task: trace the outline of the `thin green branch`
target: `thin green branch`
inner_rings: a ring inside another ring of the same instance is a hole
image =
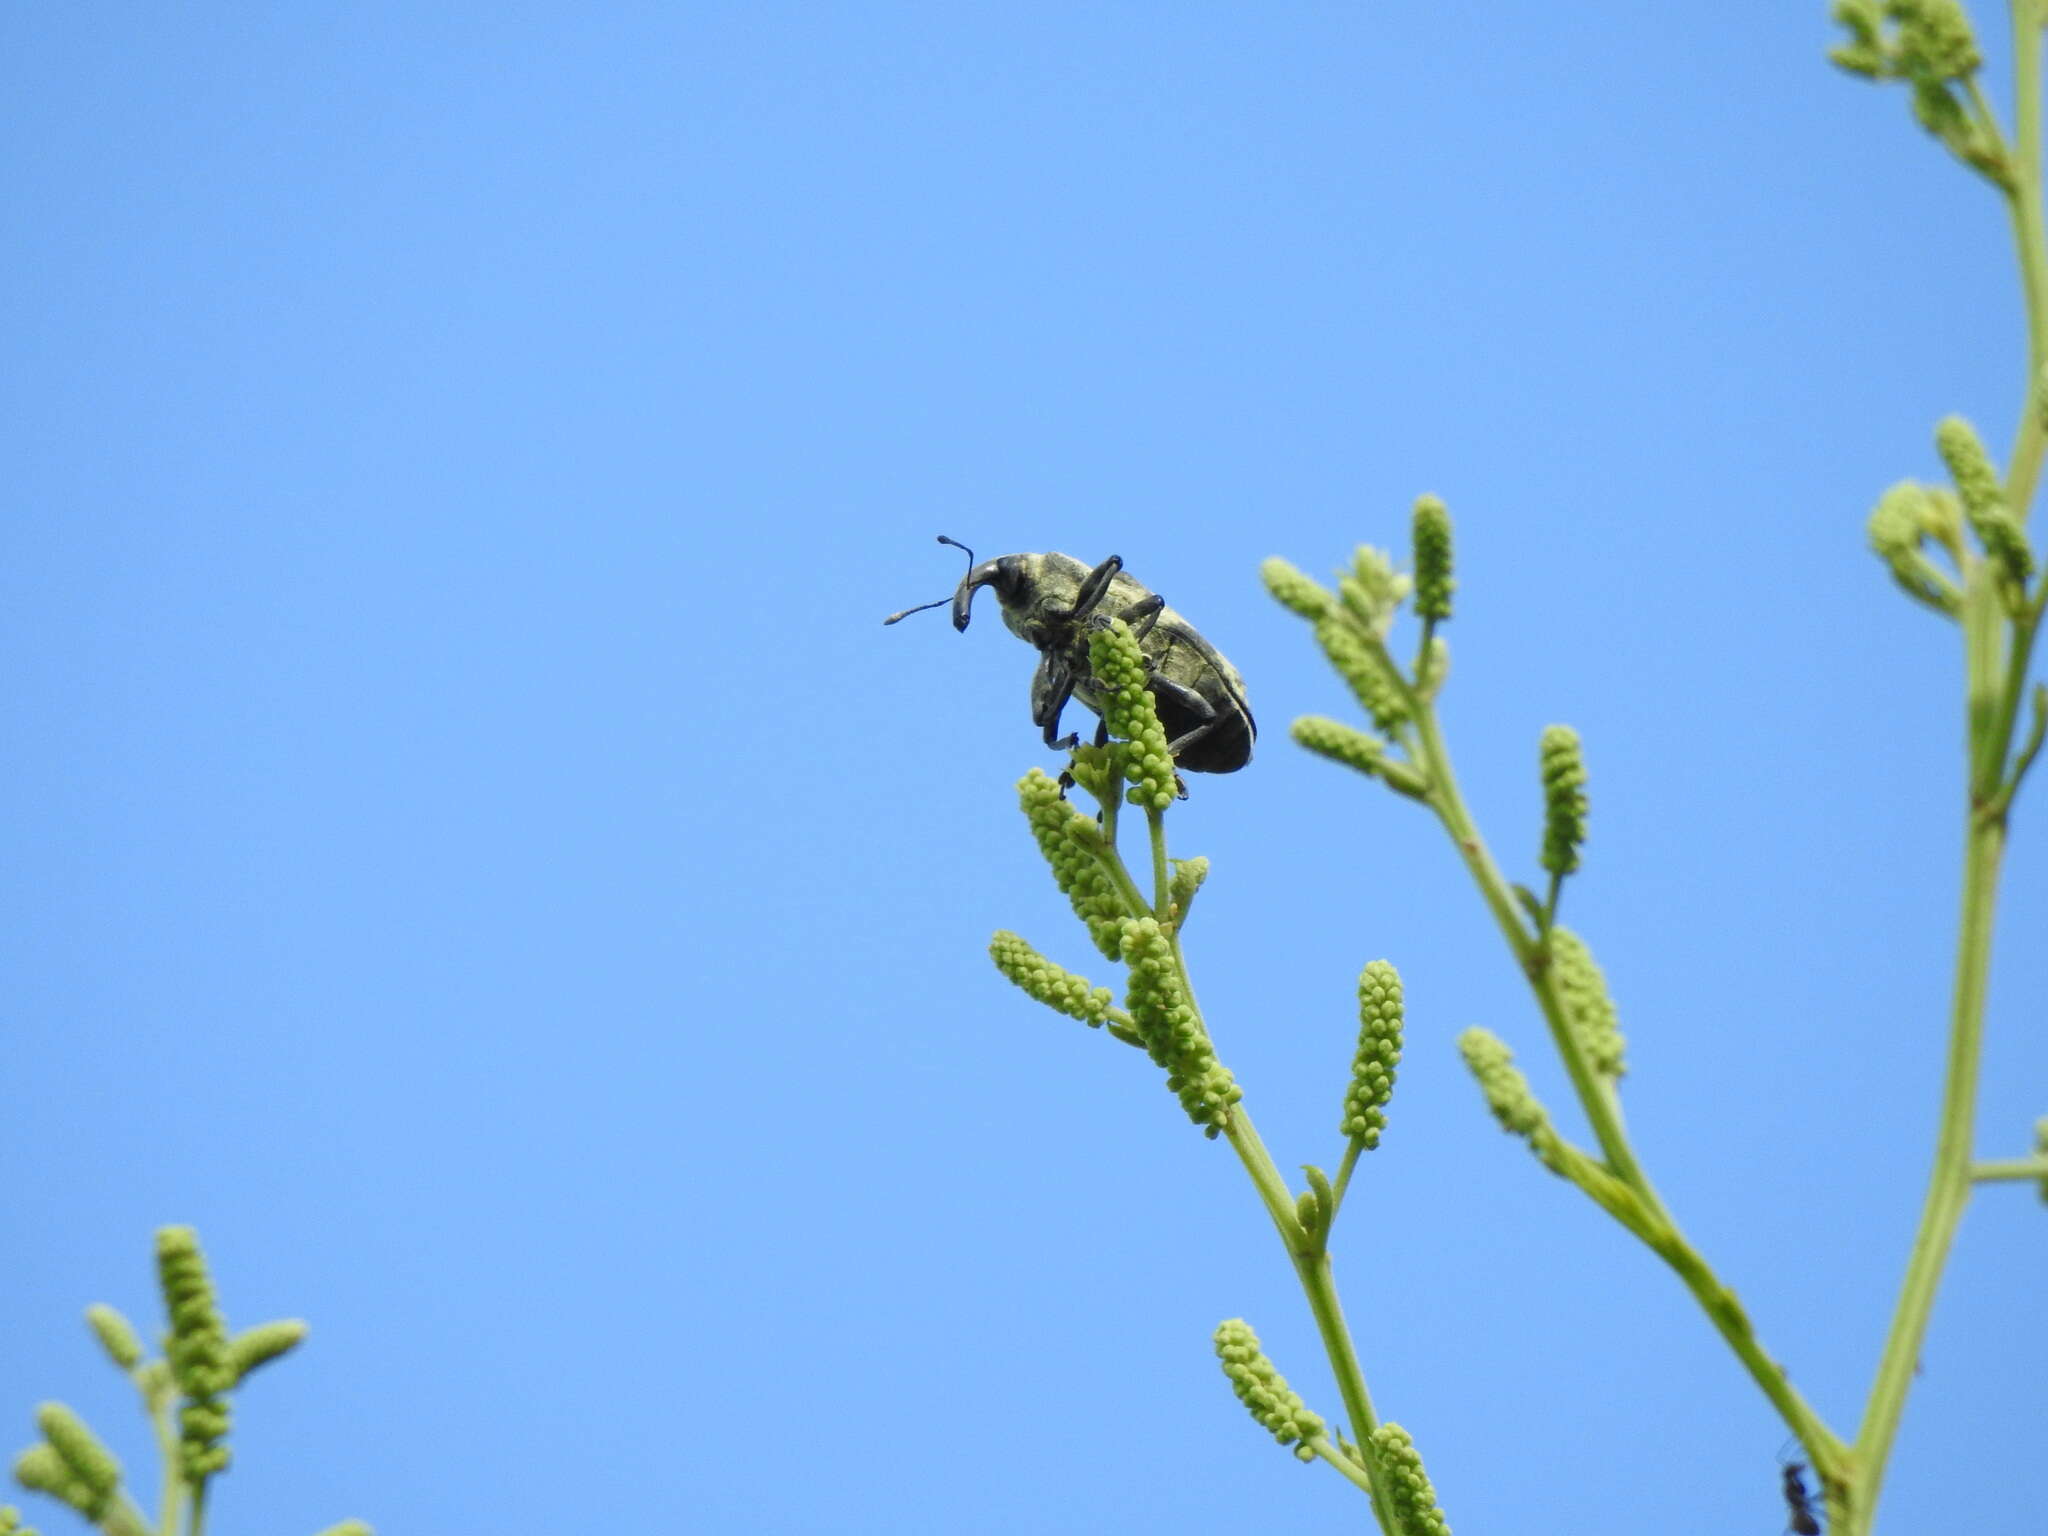
[[[1969,1177],[1973,1183],[2036,1181],[2048,1181],[2048,1158],[2031,1158],[1977,1161],[1970,1164]]]

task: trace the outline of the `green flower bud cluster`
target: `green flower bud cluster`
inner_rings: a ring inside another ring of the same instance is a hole
[[[181,1471],[187,1484],[197,1490],[210,1475],[225,1469],[231,1456],[223,1441],[231,1418],[225,1394],[234,1381],[225,1328],[194,1230],[175,1226],[159,1229],[156,1240],[159,1281],[171,1319],[165,1355],[185,1402],[179,1416]]]
[[[997,931],[989,945],[990,956],[1000,972],[1034,999],[1091,1027],[1100,1027],[1112,1011],[1112,994],[1108,988],[1092,987],[1087,980],[1064,969],[1035,950],[1027,941],[1010,931]]]
[[[1615,1079],[1625,1074],[1625,1038],[1618,1026],[1618,1014],[1603,973],[1585,943],[1569,929],[1554,925],[1549,931],[1550,957],[1565,1015],[1590,1064],[1602,1075]]]
[[[1131,780],[1130,804],[1161,812],[1172,804],[1178,792],[1172,755],[1148,683],[1151,671],[1136,636],[1120,618],[1089,634],[1090,665],[1096,682],[1103,691],[1102,710],[1110,735],[1128,744],[1123,756],[1125,776]]]
[[[300,1319],[283,1319],[260,1324],[236,1334],[228,1346],[228,1361],[232,1382],[237,1384],[252,1371],[287,1353],[303,1341],[309,1331],[309,1325]]]
[[[1585,791],[1587,779],[1578,734],[1569,727],[1554,724],[1543,731],[1539,753],[1545,805],[1545,833],[1541,858],[1542,867],[1555,876],[1563,877],[1579,869],[1579,850],[1587,835],[1588,800]]]
[[[1389,746],[1382,739],[1324,716],[1303,716],[1294,722],[1290,732],[1295,742],[1307,750],[1372,777],[1380,778],[1396,791],[1417,799],[1427,794],[1427,782],[1410,765],[1388,756]]]
[[[1871,514],[1866,528],[1871,548],[1885,561],[1899,587],[1911,597],[1936,611],[1953,617],[1961,612],[1961,596],[1951,578],[1926,558],[1924,543],[1933,538],[1959,560],[1962,552],[1960,504],[1951,492],[1903,480],[1886,491]]]
[[[1313,622],[1331,614],[1336,602],[1325,588],[1287,561],[1277,556],[1267,558],[1260,566],[1261,580],[1273,597],[1298,615]]]
[[[144,1349],[132,1325],[118,1310],[109,1305],[101,1303],[88,1306],[85,1314],[90,1327],[108,1356],[119,1369],[132,1371],[144,1358]]]
[[[1019,802],[1031,825],[1032,832],[1058,886],[1086,926],[1093,944],[1110,960],[1121,958],[1121,927],[1126,908],[1102,862],[1104,846],[1101,830],[1092,818],[1080,812],[1061,797],[1058,782],[1034,767],[1018,782]]]
[[[19,1509],[10,1505],[0,1506],[0,1536],[39,1536],[34,1529],[23,1524]]]
[[[1195,895],[1206,880],[1210,869],[1210,861],[1201,855],[1184,859],[1170,859],[1171,873],[1169,887],[1170,916],[1176,929],[1183,922]]]
[[[1123,746],[1117,742],[1101,745],[1082,744],[1073,749],[1068,770],[1072,777],[1098,804],[1107,805],[1121,787]]]
[[[1438,1506],[1437,1497],[1409,1434],[1399,1424],[1389,1421],[1378,1426],[1370,1436],[1376,1459],[1384,1475],[1385,1484],[1401,1536],[1451,1536],[1451,1528]]]
[[[117,1460],[92,1431],[70,1409],[61,1403],[47,1402],[39,1406],[35,1419],[44,1439],[18,1456],[14,1470],[18,1481],[27,1488],[56,1496],[95,1524],[110,1510],[119,1492],[121,1469]]]
[[[1369,640],[1351,615],[1333,615],[1317,622],[1313,633],[1323,653],[1381,732],[1390,734],[1409,719],[1409,706],[1377,642]]]
[[[372,1527],[362,1520],[353,1518],[344,1520],[320,1532],[316,1536],[375,1536]]]
[[[1231,1319],[1219,1324],[1214,1334],[1214,1348],[1235,1394],[1257,1422],[1270,1431],[1281,1445],[1294,1445],[1297,1459],[1313,1461],[1314,1453],[1304,1442],[1322,1435],[1326,1425],[1292,1390],[1264,1354],[1254,1330],[1242,1319]]]
[[[2008,505],[2000,478],[1975,430],[1962,417],[1949,416],[1937,425],[1936,444],[1954,479],[1965,516],[2007,586],[2009,605],[2016,607],[2033,572],[2033,555],[2023,530]]]
[[[1383,641],[1389,633],[1400,605],[1407,597],[1413,585],[1409,578],[1396,572],[1391,558],[1383,551],[1363,544],[1356,549],[1351,571],[1339,573],[1338,585],[1339,597],[1346,608],[1372,638]]]
[[[1386,1123],[1385,1107],[1390,1100],[1401,1052],[1404,1025],[1402,984],[1396,969],[1386,960],[1377,960],[1366,965],[1358,983],[1360,1029],[1340,1132],[1369,1150],[1377,1148]]]
[[[1424,620],[1441,621],[1451,618],[1451,598],[1455,584],[1452,573],[1452,528],[1447,508],[1438,497],[1422,496],[1414,505],[1412,521],[1413,556],[1415,573],[1415,610]]]
[[[1171,938],[1155,918],[1124,919],[1120,943],[1129,976],[1125,1007],[1150,1058],[1167,1072],[1167,1087],[1176,1094],[1187,1115],[1213,1139],[1228,1123],[1230,1109],[1243,1095],[1228,1070],[1220,1063],[1181,984]]]
[[[1535,1097],[1524,1075],[1513,1064],[1513,1053],[1495,1034],[1476,1026],[1461,1033],[1457,1043],[1462,1059],[1477,1081],[1497,1121],[1506,1130],[1525,1139],[1539,1158],[1554,1172],[1562,1172],[1563,1150],[1545,1109]]]
[[[1830,50],[1829,59],[1844,70],[1876,80],[1903,80],[1911,86],[1916,119],[1960,159],[2008,189],[2014,181],[1994,127],[1977,119],[1960,90],[1981,66],[1982,57],[1966,14],[1956,0],[1835,0],[1832,17],[1849,31],[1849,41]]]

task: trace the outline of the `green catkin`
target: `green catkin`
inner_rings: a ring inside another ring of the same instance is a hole
[[[1410,1436],[1399,1424],[1388,1421],[1373,1430],[1370,1437],[1401,1536],[1451,1536],[1451,1528],[1438,1507],[1437,1497]]]
[[[1849,41],[1828,51],[1831,61],[1845,70],[1875,80],[1899,80],[1910,86],[1915,119],[1959,158],[2005,188],[2013,187],[2013,173],[1993,130],[1978,125],[1959,90],[1981,67],[1982,57],[1966,14],[1956,0],[1836,0],[1832,17],[1850,32]]]
[[[2033,574],[2033,555],[2022,528],[2013,516],[1997,472],[1975,430],[1960,416],[1949,416],[1936,426],[1936,444],[1955,482],[1963,512],[1987,553],[2010,583],[2022,589]]]
[[[287,1353],[304,1340],[310,1327],[304,1320],[285,1319],[260,1324],[236,1334],[229,1343],[228,1358],[232,1381],[238,1383],[252,1371]]]
[[[1545,728],[1540,743],[1540,766],[1545,802],[1545,832],[1541,860],[1542,867],[1555,876],[1563,877],[1579,869],[1579,849],[1585,841],[1588,804],[1585,788],[1587,780],[1579,737],[1570,727],[1555,725]]]
[[[1371,546],[1360,545],[1356,549],[1351,571],[1338,573],[1340,600],[1372,638],[1383,641],[1390,632],[1399,607],[1412,588],[1411,579],[1397,572],[1390,555]]]
[[[72,1410],[57,1401],[40,1404],[35,1419],[48,1447],[54,1452],[69,1480],[83,1495],[73,1506],[97,1522],[112,1502],[120,1484],[121,1466],[109,1450]]]
[[[1869,546],[1886,562],[1896,584],[1913,599],[1950,617],[1960,613],[1962,599],[1952,580],[1928,560],[1923,549],[1924,540],[1932,536],[1953,552],[1960,550],[1960,507],[1953,495],[1904,480],[1886,490],[1867,520]]]
[[[121,1495],[117,1486],[100,1491],[83,1479],[67,1462],[57,1446],[46,1440],[20,1453],[12,1467],[17,1482],[27,1490],[45,1493],[64,1503],[99,1527],[104,1536],[153,1536],[130,1500]],[[35,1536],[23,1527],[19,1536]],[[0,1533],[9,1528],[0,1522]]]
[[[175,1226],[159,1229],[156,1237],[159,1278],[171,1324],[165,1353],[185,1403],[179,1414],[181,1474],[195,1492],[209,1476],[226,1468],[231,1454],[223,1443],[231,1419],[225,1394],[233,1383],[225,1327],[195,1234],[191,1228]]]
[[[1255,1332],[1243,1319],[1231,1319],[1219,1324],[1214,1333],[1214,1349],[1238,1399],[1258,1422],[1283,1446],[1293,1445],[1295,1457],[1305,1462],[1314,1460],[1314,1452],[1303,1442],[1323,1435],[1325,1423],[1294,1393],[1263,1352]]]
[[[1404,1021],[1402,983],[1396,970],[1388,961],[1377,960],[1366,965],[1358,983],[1360,1029],[1340,1132],[1369,1151],[1377,1148],[1386,1123],[1385,1107],[1390,1099],[1401,1054]]]
[[[1171,938],[1155,918],[1124,919],[1121,952],[1128,966],[1129,982],[1125,1005],[1135,1030],[1152,1060],[1167,1072],[1167,1087],[1174,1092],[1191,1120],[1213,1138],[1227,1126],[1230,1108],[1243,1096],[1228,1070],[1219,1062],[1181,984]]]
[[[1534,1095],[1524,1075],[1513,1064],[1513,1053],[1499,1038],[1483,1028],[1471,1027],[1460,1035],[1457,1044],[1461,1056],[1478,1083],[1490,1109],[1503,1129],[1527,1141],[1534,1152],[1553,1172],[1562,1172],[1562,1149],[1548,1115]]]
[[[1427,781],[1412,766],[1387,756],[1390,746],[1379,738],[1329,718],[1318,716],[1299,717],[1290,729],[1293,740],[1304,749],[1382,781],[1396,791],[1416,799],[1427,795]]]
[[[1116,620],[1089,635],[1090,669],[1102,694],[1102,713],[1111,736],[1128,743],[1124,758],[1124,774],[1134,785],[1128,796],[1131,804],[1159,812],[1173,804],[1177,791],[1173,758],[1148,683],[1151,671],[1137,639],[1123,620]]]
[[[1423,496],[1415,503],[1412,520],[1413,555],[1415,572],[1415,611],[1422,619],[1434,621],[1449,620],[1452,612],[1451,600],[1455,585],[1452,572],[1452,527],[1447,509],[1441,500],[1433,496]]]
[[[1262,561],[1260,572],[1263,583],[1274,598],[1299,616],[1315,622],[1334,611],[1337,601],[1325,588],[1287,561],[1277,556]]]
[[[104,1303],[97,1303],[88,1307],[85,1314],[88,1324],[104,1351],[117,1367],[125,1371],[133,1370],[144,1358],[143,1346],[132,1325],[118,1310]]]
[[[1097,987],[1046,958],[1014,932],[998,931],[991,939],[988,953],[999,971],[1031,997],[1061,1013],[1095,1027],[1100,1027],[1111,1011],[1113,999],[1110,989]]]
[[[1344,616],[1331,616],[1316,623],[1315,638],[1329,661],[1381,732],[1390,735],[1409,718],[1408,707],[1382,653],[1374,643],[1365,638],[1356,622]]]
[[[1094,819],[1079,811],[1061,797],[1057,781],[1033,767],[1018,783],[1019,800],[1041,852],[1051,869],[1055,882],[1086,926],[1092,942],[1108,959],[1120,959],[1120,922],[1126,914],[1124,904],[1102,862],[1103,836]]]
[[[1566,1018],[1594,1070],[1612,1079],[1625,1074],[1625,1038],[1618,1026],[1618,1014],[1603,973],[1585,943],[1569,929],[1554,925],[1549,932],[1551,960]]]
[[[1169,860],[1171,871],[1169,886],[1170,911],[1173,923],[1176,928],[1184,921],[1194,897],[1206,880],[1210,869],[1210,861],[1202,856]]]

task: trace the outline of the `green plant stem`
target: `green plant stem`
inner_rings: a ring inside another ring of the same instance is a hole
[[[1598,1171],[1627,1187],[1640,1209],[1640,1218],[1622,1220],[1674,1270],[1788,1426],[1801,1439],[1826,1487],[1840,1483],[1850,1471],[1847,1449],[1792,1384],[1781,1366],[1767,1354],[1732,1290],[1722,1283],[1701,1254],[1687,1241],[1634,1157],[1613,1084],[1593,1068],[1568,1020],[1544,946],[1524,929],[1513,895],[1465,806],[1432,704],[1416,699],[1414,718],[1431,788],[1430,802],[1451,837],[1532,988],[1584,1112],[1599,1141],[1605,1161]]]
[[[159,1523],[159,1536],[180,1536],[187,1490],[180,1471],[179,1442],[169,1414],[170,1393],[163,1391],[145,1393],[145,1401],[162,1468]]]
[[[206,1501],[209,1485],[209,1481],[201,1481],[193,1492],[190,1513],[190,1520],[185,1536],[204,1536]]]
[[[1568,1020],[1543,943],[1528,933],[1508,883],[1494,861],[1463,800],[1432,704],[1417,699],[1415,721],[1431,788],[1430,802],[1468,868],[1514,957],[1534,991],[1557,1050],[1566,1067],[1576,1095],[1600,1145],[1608,1170],[1632,1188],[1656,1215],[1669,1219],[1661,1201],[1634,1158],[1615,1097],[1586,1055]]]
[[[1323,1460],[1358,1487],[1377,1497],[1368,1471],[1355,1462],[1327,1437],[1317,1435],[1304,1442]]]
[[[1946,1070],[1934,1163],[1905,1278],[1855,1445],[1862,1476],[1859,1499],[1844,1536],[1857,1536],[1868,1530],[1919,1355],[1939,1281],[1971,1189],[1971,1152],[1997,883],[2005,839],[2004,819],[1973,814],[1967,835],[1962,906]]]
[[[2048,1157],[2023,1159],[1995,1160],[1973,1162],[1970,1166],[1970,1179],[1975,1183],[2010,1182],[2048,1180]]]
[[[2036,486],[2045,445],[2040,406],[2044,367],[2048,367],[2048,233],[2044,233],[2042,163],[2042,0],[2012,0],[2014,91],[2014,132],[2008,150],[2013,166],[2015,184],[2008,198],[2028,323],[2028,364],[2023,411],[2006,485],[2010,509],[2024,528]]]

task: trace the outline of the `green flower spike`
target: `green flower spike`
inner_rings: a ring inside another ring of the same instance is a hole
[[[1408,764],[1388,757],[1389,745],[1381,739],[1324,716],[1303,716],[1295,721],[1290,732],[1295,742],[1307,750],[1372,777],[1380,778],[1391,788],[1413,798],[1425,798],[1428,783]]]
[[[1435,1491],[1427,1477],[1410,1435],[1398,1424],[1388,1421],[1375,1428],[1370,1437],[1377,1460],[1386,1477],[1386,1485],[1401,1536],[1451,1536],[1451,1530],[1438,1505]]]
[[[1068,770],[1075,782],[1099,804],[1107,804],[1120,787],[1122,775],[1121,761],[1124,749],[1121,744],[1113,743],[1102,746],[1082,744],[1073,749]]]
[[[1154,917],[1123,920],[1122,953],[1130,974],[1125,1008],[1151,1059],[1167,1072],[1167,1088],[1176,1093],[1187,1115],[1213,1139],[1227,1126],[1230,1109],[1243,1095],[1228,1070],[1218,1060],[1181,984],[1171,938]]]
[[[1210,869],[1210,861],[1201,855],[1185,859],[1170,859],[1171,873],[1169,888],[1170,909],[1173,925],[1177,930],[1184,921],[1195,895],[1206,880]]]
[[[1956,0],[1836,0],[1832,17],[1850,31],[1850,41],[1831,50],[1828,57],[1842,69],[1876,80],[1901,80],[1911,86],[1915,119],[1959,158],[2008,190],[2014,182],[1994,125],[1979,121],[1956,88],[1967,84],[1983,62],[1969,20]]]
[[[45,1402],[37,1410],[36,1421],[61,1473],[62,1489],[45,1487],[43,1491],[53,1492],[91,1520],[98,1522],[113,1504],[120,1485],[121,1468],[114,1456],[74,1412],[59,1402]]]
[[[123,1371],[131,1371],[143,1360],[143,1347],[134,1329],[124,1315],[110,1305],[101,1303],[88,1306],[85,1314],[89,1325],[110,1360]]]
[[[1588,804],[1585,787],[1587,781],[1578,734],[1567,726],[1549,726],[1541,735],[1540,768],[1544,791],[1546,818],[1541,864],[1552,875],[1560,878],[1579,869],[1579,850],[1585,841]]]
[[[1625,1039],[1618,1026],[1618,1016],[1603,973],[1588,948],[1576,934],[1560,925],[1549,930],[1550,954],[1566,1017],[1586,1056],[1595,1070],[1612,1079],[1625,1074]]]
[[[1112,994],[1108,988],[1092,987],[1086,979],[1069,972],[1041,954],[1019,935],[1008,931],[998,931],[990,942],[989,953],[999,972],[1037,1001],[1093,1027],[1100,1027],[1113,1011]]]
[[[0,1506],[0,1536],[39,1536],[34,1529],[21,1523],[20,1511],[14,1506]]]
[[[1061,797],[1058,783],[1035,767],[1018,782],[1019,798],[1041,852],[1051,868],[1055,882],[1086,926],[1093,944],[1109,959],[1120,959],[1121,923],[1126,908],[1101,860],[1105,850],[1101,831],[1094,819],[1079,811]]]
[[[289,1352],[307,1337],[309,1326],[303,1319],[285,1319],[260,1324],[236,1334],[229,1344],[228,1357],[232,1382],[238,1383],[252,1371]]]
[[[1117,620],[1089,634],[1090,666],[1097,684],[1103,690],[1102,709],[1111,736],[1129,743],[1124,759],[1125,776],[1131,780],[1130,804],[1161,812],[1173,803],[1177,789],[1173,758],[1148,685],[1151,670],[1137,639],[1124,621]]]
[[[1356,550],[1351,572],[1339,572],[1339,591],[1343,604],[1373,639],[1383,641],[1389,633],[1399,607],[1412,589],[1411,579],[1396,572],[1391,558],[1384,552],[1362,544]]]
[[[1319,620],[1334,611],[1336,600],[1325,588],[1285,560],[1277,556],[1266,559],[1260,567],[1261,580],[1273,597],[1298,615],[1311,621]]]
[[[1431,621],[1449,620],[1452,612],[1451,599],[1455,584],[1452,573],[1452,529],[1447,507],[1435,496],[1422,496],[1413,508],[1412,533],[1415,576],[1415,610],[1419,617]]]
[[[1333,615],[1317,622],[1314,635],[1323,653],[1381,732],[1390,735],[1409,718],[1408,706],[1381,650],[1366,638],[1356,621],[1344,615]]]
[[[1214,1348],[1235,1393],[1257,1422],[1267,1429],[1281,1445],[1295,1445],[1294,1455],[1304,1462],[1313,1460],[1315,1453],[1303,1442],[1323,1435],[1324,1420],[1307,1408],[1264,1354],[1254,1330],[1242,1319],[1232,1319],[1219,1324],[1214,1334]]]
[[[1988,555],[1998,565],[2005,580],[2022,594],[2034,568],[2032,553],[2022,529],[2009,508],[2000,478],[1976,432],[1964,418],[1950,415],[1936,426],[1936,444],[1955,482],[1964,513]]]
[[[221,1442],[229,1429],[230,1416],[225,1394],[233,1382],[225,1328],[195,1232],[190,1227],[174,1226],[159,1229],[156,1235],[159,1282],[172,1323],[165,1353],[185,1403],[179,1415],[181,1470],[185,1482],[197,1492],[206,1478],[226,1468],[231,1454]]]
[[[1935,538],[1955,556],[1961,553],[1959,504],[1951,493],[1903,480],[1886,491],[1872,512],[1866,528],[1870,546],[1887,564],[1897,585],[1915,600],[1951,618],[1961,613],[1961,595],[1951,578],[1927,559],[1922,546],[1927,538]]]
[[[1401,1052],[1403,1029],[1403,987],[1396,969],[1388,961],[1376,960],[1365,967],[1358,984],[1360,1030],[1340,1132],[1367,1150],[1376,1149],[1386,1123],[1385,1108],[1390,1099]]]
[[[1495,1034],[1476,1026],[1461,1033],[1457,1043],[1462,1059],[1477,1081],[1494,1116],[1504,1129],[1526,1140],[1541,1161],[1554,1172],[1563,1173],[1563,1149],[1545,1109],[1535,1097],[1524,1075],[1513,1064],[1513,1053]]]

